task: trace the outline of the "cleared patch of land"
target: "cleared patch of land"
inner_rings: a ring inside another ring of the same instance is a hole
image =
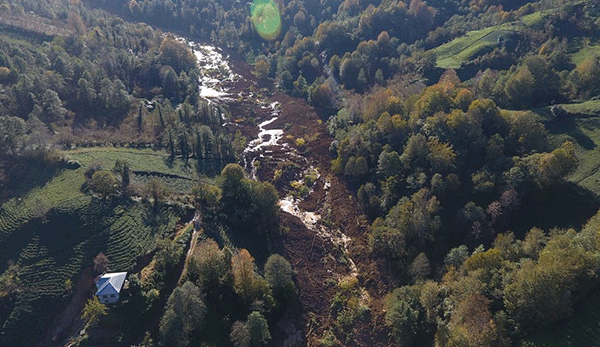
[[[451,41],[435,48],[433,50],[437,57],[436,66],[445,69],[459,69],[462,63],[466,63],[493,50],[496,47],[500,46],[502,39],[516,33],[521,33],[529,28],[542,29],[543,24],[546,17],[555,13],[562,8],[554,8],[546,10],[538,11],[521,17],[520,20],[469,32],[462,36],[458,37]],[[586,1],[574,1],[564,6],[575,6]]]
[[[571,61],[576,65],[578,65],[590,58],[596,56],[600,56],[600,44],[596,44],[592,43],[593,44],[586,44],[582,47],[570,55]]]
[[[533,110],[538,119],[543,122],[550,133],[550,142],[553,147],[557,147],[566,141],[570,141],[574,143],[578,160],[578,166],[576,170],[567,177],[568,180],[590,190],[600,196],[600,101],[595,100],[580,103],[556,105],[566,111],[568,115],[558,118],[552,116],[551,106],[541,108]]]
[[[434,49],[437,59],[437,66],[446,69],[457,69],[461,67],[461,63],[467,62],[472,60],[479,56],[492,51],[499,43],[499,39],[504,36],[519,32],[522,27],[515,23],[511,23],[500,26],[491,27],[480,30],[472,31],[468,33]]]
[[[188,178],[193,178],[194,172],[192,165],[186,166],[184,161],[180,159],[175,159],[171,163],[167,152],[163,150],[125,148],[123,147],[92,147],[90,148],[82,148],[74,150],[65,151],[64,154],[71,158],[79,161],[82,165],[87,166],[98,163],[107,168],[112,168],[116,160],[124,160],[128,162],[132,171],[153,172],[171,175],[176,175]]]
[[[6,270],[9,260],[19,264],[17,292],[12,293],[14,300],[5,301],[0,307],[0,333],[11,330],[23,331],[15,335],[25,344],[32,345],[62,309],[70,295],[70,281],[74,281],[81,270],[92,265],[93,256],[103,251],[111,261],[111,271],[127,271],[133,268],[138,258],[152,250],[157,236],[164,237],[174,232],[176,224],[185,213],[183,208],[173,205],[164,205],[156,212],[150,204],[127,199],[109,199],[104,202],[81,191],[88,165],[100,161],[105,168],[112,169],[115,159],[124,159],[130,162],[132,170],[142,172],[157,172],[156,177],[167,184],[169,180],[192,181],[182,162],[176,161],[171,168],[162,160],[168,156],[161,151],[106,148],[94,148],[67,152],[82,164],[78,169],[59,169],[51,180],[27,192],[22,198],[14,198],[0,204],[0,274]],[[180,235],[179,240],[187,239]]]
[[[197,161],[190,159],[187,165],[180,157],[170,161],[168,153],[165,150],[139,149],[119,147],[92,147],[66,151],[64,153],[67,157],[78,161],[87,168],[95,164],[99,164],[106,169],[112,169],[117,160],[123,160],[128,162],[131,170],[134,174],[132,182],[142,185],[149,181],[152,178],[157,178],[166,186],[175,192],[180,193],[188,193],[194,185],[197,177]]]

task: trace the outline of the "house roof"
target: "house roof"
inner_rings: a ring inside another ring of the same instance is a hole
[[[96,281],[96,285],[97,289],[96,295],[116,294],[120,292],[124,283],[127,273],[128,272],[121,272],[117,273],[108,273],[103,275]]]

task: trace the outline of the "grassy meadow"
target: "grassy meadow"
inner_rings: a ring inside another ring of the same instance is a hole
[[[538,30],[543,29],[543,26],[545,17],[552,15],[561,10],[561,8],[553,8],[547,10],[539,11],[523,16],[517,21],[504,23],[500,25],[488,27],[483,29],[471,31],[467,33],[433,49],[437,58],[436,63],[437,67],[445,69],[460,69],[462,63],[466,63],[493,50],[495,47],[499,46],[499,38],[510,34],[523,32],[529,29],[534,29]],[[582,61],[592,52],[596,53],[600,51],[600,47],[594,45],[590,45],[575,50],[571,58],[574,63]],[[569,2],[566,6],[576,6],[586,1],[585,0]]]
[[[551,146],[556,147],[566,141],[570,141],[574,143],[578,160],[578,165],[576,170],[567,177],[568,180],[590,190],[596,194],[600,194],[600,101],[595,100],[574,104],[562,104],[561,107],[571,115],[560,119],[554,119],[550,110],[551,106],[533,110],[533,111],[545,125],[550,134]]]
[[[492,51],[498,44],[498,40],[501,36],[519,31],[520,25],[516,24],[506,24],[501,26],[491,27],[479,30],[468,32],[468,33],[434,49],[437,58],[436,65],[441,68],[448,69],[459,69],[462,63],[470,61],[484,54]]]
[[[92,147],[66,151],[64,153],[66,157],[77,161],[81,163],[83,167],[88,167],[95,164],[101,164],[104,168],[111,169],[117,160],[124,160],[128,162],[131,170],[134,174],[132,176],[132,183],[142,186],[152,178],[157,178],[174,193],[185,194],[189,192],[194,185],[197,178],[196,161],[190,160],[187,166],[181,158],[170,161],[166,150],[154,150],[149,148],[143,149],[137,149],[122,147]]]

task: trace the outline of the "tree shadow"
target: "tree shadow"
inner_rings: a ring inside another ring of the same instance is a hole
[[[53,179],[60,170],[65,168],[58,164],[49,166],[34,162],[28,161],[22,161],[15,164],[8,173],[10,179],[10,183],[0,189],[0,204],[1,204],[15,197],[22,197],[36,188],[40,188]]]
[[[521,238],[533,227],[538,227],[546,231],[556,228],[572,228],[579,230],[587,221],[590,218],[596,214],[600,208],[600,198],[590,191],[572,182],[562,182],[546,189],[539,189],[523,199],[521,206],[515,216],[508,222],[507,229],[515,231],[516,237]]]
[[[576,122],[574,117],[557,117],[550,120],[545,123],[546,128],[551,134],[555,135],[562,134],[566,134],[573,138],[581,147],[587,150],[591,150],[597,147],[594,141],[588,136],[583,133],[579,128]]]

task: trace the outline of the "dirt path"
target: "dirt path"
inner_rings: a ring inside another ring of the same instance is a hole
[[[80,317],[87,300],[94,293],[94,273],[92,267],[86,269],[82,272],[73,289],[74,293],[70,302],[61,315],[56,318],[51,325],[46,334],[36,346],[38,347],[57,346],[62,346],[65,339],[71,336],[76,336],[83,327],[83,322]]]

